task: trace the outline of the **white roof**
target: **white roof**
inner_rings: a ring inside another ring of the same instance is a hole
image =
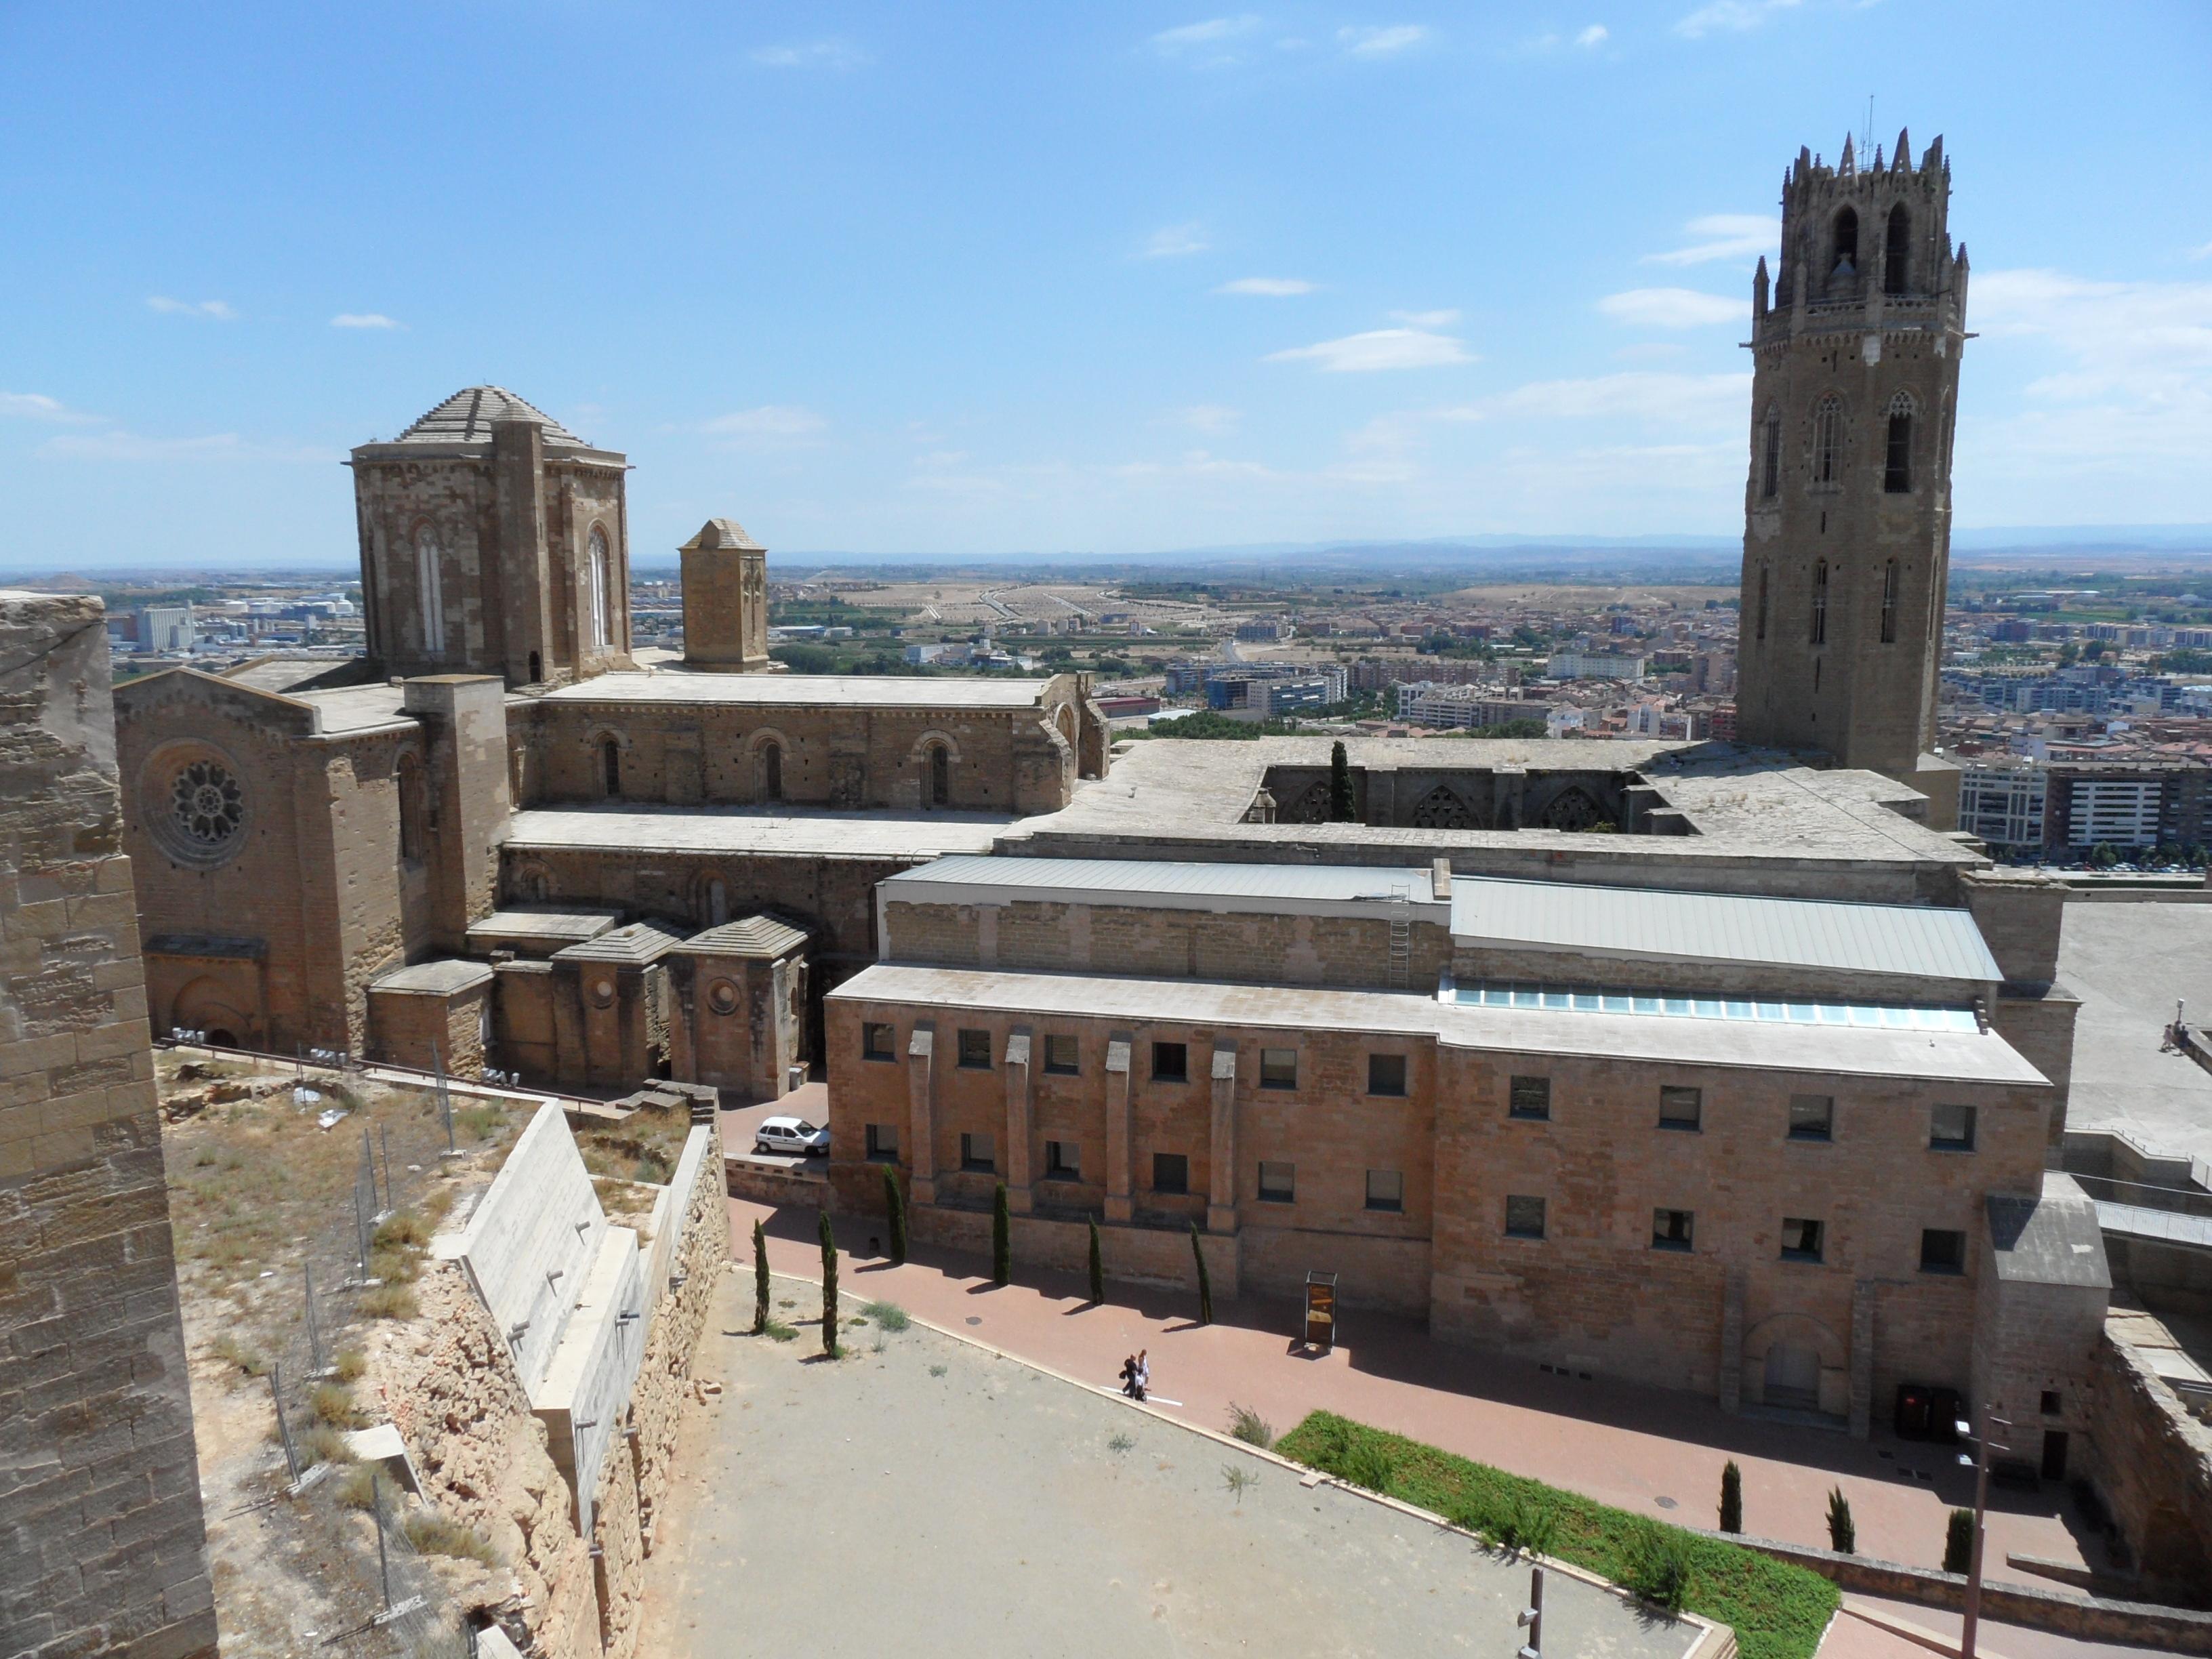
[[[925,709],[1020,709],[1038,706],[1048,682],[1039,679],[927,677],[808,675],[774,673],[647,672],[619,672],[602,675],[544,694],[544,701],[581,702],[709,703],[766,707],[821,706]]]
[[[580,807],[532,809],[516,812],[504,848],[510,853],[535,848],[619,851],[637,854],[769,854],[860,857],[923,862],[949,851],[979,851],[990,847],[1009,821],[999,816],[946,812],[917,815],[892,812],[762,811],[750,809]]]
[[[1434,899],[1431,872],[1426,867],[1306,865],[966,855],[951,856],[894,875],[883,883],[884,902],[1003,903],[1019,900],[1123,902],[1146,908],[1283,914],[1387,915],[1391,911],[1433,923],[1444,922],[1449,907]]]
[[[1454,880],[1450,927],[1457,943],[1554,949],[1602,956],[1759,963],[1914,977],[1992,981],[2004,978],[1967,910],[1590,885],[1462,876]]]

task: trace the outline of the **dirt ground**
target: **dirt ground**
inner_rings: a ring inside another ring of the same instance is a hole
[[[1129,1659],[1148,1655],[1262,1652],[1280,1656],[1513,1652],[1528,1569],[1447,1530],[1335,1486],[1304,1486],[1299,1472],[1086,1388],[926,1328],[852,1328],[844,1359],[824,1360],[813,1319],[788,1342],[750,1336],[752,1279],[742,1267],[725,1274],[696,1374],[723,1389],[688,1425],[668,1549],[651,1564],[644,1651],[679,1659],[730,1654],[735,1631],[751,1651],[831,1656],[911,1652]],[[1547,1590],[1546,1651],[1583,1656],[1679,1656],[1694,1643],[1698,1627],[1649,1617],[1608,1592],[1553,1572]],[[818,1288],[779,1278],[777,1316],[793,1323],[819,1312]]]

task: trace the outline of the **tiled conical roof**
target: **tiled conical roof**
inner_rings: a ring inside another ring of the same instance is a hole
[[[489,385],[467,387],[446,399],[408,427],[396,441],[405,443],[480,443],[491,441],[493,423],[504,419],[533,422],[544,429],[544,441],[550,447],[589,447],[582,440],[522,398],[503,388]]]

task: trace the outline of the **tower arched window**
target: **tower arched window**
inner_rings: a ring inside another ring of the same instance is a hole
[[[709,927],[718,927],[725,924],[730,920],[726,884],[720,876],[710,877],[704,884],[702,897],[704,924]]]
[[[444,656],[445,637],[440,550],[434,533],[428,525],[418,526],[415,534],[416,572],[422,648],[425,658],[435,659]]]
[[[1858,219],[1854,209],[1845,205],[1833,221],[1831,275],[1856,275],[1858,255]]]
[[[939,808],[950,805],[950,749],[940,742],[931,746],[927,757],[927,802],[931,808]]]
[[[1884,478],[1885,493],[1909,493],[1912,487],[1911,461],[1915,406],[1910,395],[1900,392],[1891,401],[1887,408]]]
[[[759,752],[759,785],[761,799],[769,802],[781,802],[784,797],[782,750],[780,743],[770,740],[763,744]]]
[[[590,533],[588,546],[588,643],[594,647],[605,647],[610,641],[611,594],[610,590],[611,556],[607,539],[602,528],[594,525]]]
[[[1825,644],[1828,610],[1829,568],[1826,560],[1816,561],[1814,572],[1809,635],[1809,642],[1816,646]]]
[[[1762,561],[1759,570],[1756,601],[1755,638],[1762,642],[1766,637],[1769,610],[1770,568]]]
[[[1884,293],[1900,296],[1909,291],[1911,216],[1904,203],[1895,204],[1887,217],[1884,244]]]
[[[1817,485],[1835,484],[1840,477],[1843,440],[1843,410],[1841,399],[1832,392],[1820,399],[1814,412],[1813,479]]]
[[[609,799],[619,799],[622,790],[620,745],[615,738],[608,737],[602,741],[601,754],[604,793]]]
[[[1778,492],[1781,457],[1782,426],[1779,411],[1770,409],[1762,428],[1761,448],[1761,497],[1767,500],[1775,497]]]
[[[1895,643],[1897,639],[1898,617],[1901,578],[1898,559],[1891,558],[1885,564],[1880,623],[1880,640],[1884,644]]]

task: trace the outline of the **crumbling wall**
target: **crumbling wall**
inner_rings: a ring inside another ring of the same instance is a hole
[[[680,1194],[686,1175],[691,1176],[688,1202],[672,1206],[680,1216],[680,1230],[668,1255],[669,1271],[662,1281],[647,1288],[659,1296],[631,1404],[631,1425],[638,1432],[633,1442],[645,1510],[645,1546],[649,1553],[653,1544],[652,1517],[671,1480],[682,1402],[688,1394],[691,1364],[703,1331],[716,1280],[729,1256],[727,1212],[722,1175],[725,1162],[718,1121],[693,1129],[672,1184]]]
[[[2198,1606],[2212,1606],[2212,1430],[2195,1420],[2140,1351],[2115,1338],[2108,1326],[2097,1351],[2095,1370],[2098,1395],[2094,1436],[2099,1485],[2148,1584],[2166,1595]]]

